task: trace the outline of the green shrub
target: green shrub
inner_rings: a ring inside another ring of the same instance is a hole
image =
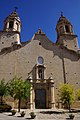
[[[71,114],[69,115],[70,119],[73,119],[75,117],[73,116],[75,115]]]
[[[36,116],[35,112],[31,112],[30,115],[33,120]]]
[[[23,111],[20,113],[22,118],[23,117],[25,116],[25,112]]]
[[[16,110],[11,110],[13,116],[14,115],[16,114]]]
[[[0,112],[7,112],[11,111],[12,107],[10,105],[6,104],[0,104]]]

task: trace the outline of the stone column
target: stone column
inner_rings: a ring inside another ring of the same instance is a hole
[[[15,19],[13,22],[13,31],[16,31],[17,30],[16,21]]]
[[[63,108],[62,107],[62,102],[59,101],[58,104],[59,109]]]
[[[50,77],[50,85],[51,89],[50,87],[51,91],[51,109],[55,108],[55,102],[54,89],[54,82],[52,77]]]
[[[8,30],[9,26],[9,22],[7,22],[7,25],[6,27]]]
[[[18,27],[18,31],[20,32],[21,31],[21,27],[19,22]]]
[[[64,33],[66,33],[66,29],[64,25],[63,28]]]
[[[33,81],[31,76],[29,79],[31,84],[30,93],[30,108],[31,110],[35,109],[34,97],[33,93],[34,95],[33,85]]]

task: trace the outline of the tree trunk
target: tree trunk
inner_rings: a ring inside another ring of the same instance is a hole
[[[71,107],[69,101],[68,102],[68,107],[70,113],[71,111]]]
[[[18,112],[20,112],[21,100],[21,98],[19,98],[18,103]]]
[[[3,102],[3,96],[1,96],[1,105]]]

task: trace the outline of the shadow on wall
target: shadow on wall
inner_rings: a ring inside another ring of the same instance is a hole
[[[67,48],[62,45],[56,44],[58,43],[53,43],[53,42],[49,40],[45,34],[35,34],[33,41],[34,40],[38,40],[41,46],[45,49],[49,50],[53,52],[53,57],[58,56],[60,59],[65,58],[70,59],[72,61],[78,61],[80,59],[80,55],[75,51],[67,49]]]
[[[5,54],[10,53],[16,50],[21,49],[21,48],[26,46],[33,40],[38,40],[39,41],[39,45],[43,47],[44,49],[49,50],[53,52],[53,59],[56,55],[57,56],[61,59],[64,58],[70,59],[72,61],[78,61],[80,58],[80,54],[79,54],[76,52],[72,50],[70,50],[65,47],[52,42],[52,41],[49,40],[45,34],[37,34],[37,32],[34,36],[34,38],[31,38],[33,39],[26,42],[24,42],[20,44],[16,44],[10,47],[3,48],[0,53],[0,55],[7,55]]]

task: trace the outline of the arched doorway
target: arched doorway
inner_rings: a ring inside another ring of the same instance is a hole
[[[35,108],[40,109],[45,109],[46,107],[46,90],[44,89],[36,89],[35,94]]]

